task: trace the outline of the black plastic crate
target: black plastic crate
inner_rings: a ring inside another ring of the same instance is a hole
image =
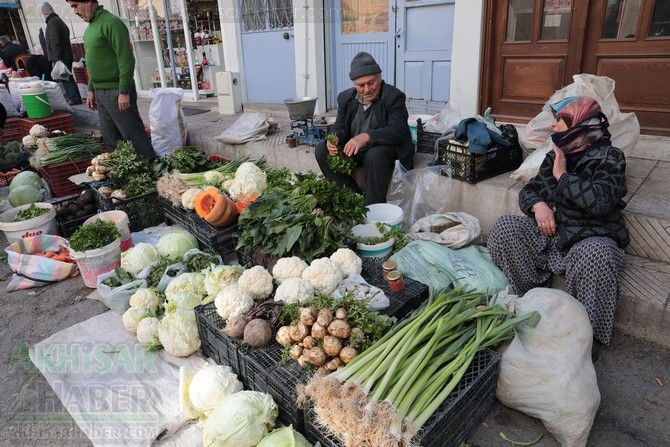
[[[87,184],[94,192],[95,200],[99,210],[106,211],[117,210],[125,212],[128,216],[131,232],[138,232],[150,227],[158,225],[165,221],[165,217],[163,208],[158,200],[158,195],[156,191],[149,192],[141,195],[123,200],[114,199],[106,197],[99,192],[98,188],[106,184],[104,183],[92,183]]]
[[[163,209],[166,221],[169,223],[175,223],[181,225],[197,238],[201,246],[214,250],[222,256],[231,253],[235,251],[235,242],[232,235],[237,232],[238,228],[236,223],[224,228],[214,227],[208,223],[194,212],[190,212],[185,210],[180,207],[176,207],[165,198],[159,197],[159,202]]]
[[[422,128],[418,126],[417,129],[416,156],[423,158],[429,158],[433,159],[438,151],[436,145],[438,139],[442,134],[434,132],[429,132],[422,130]]]
[[[498,376],[499,372],[500,354],[490,349],[486,349],[477,353],[468,369],[457,386],[426,423],[417,436],[417,443],[424,447],[458,447],[472,432],[478,423],[488,414],[494,403]],[[313,443],[320,442],[323,447],[340,447],[344,444],[339,438],[319,428],[314,410],[310,407],[304,411],[304,436]]]
[[[282,349],[278,344],[274,343],[266,347],[254,348],[243,346],[238,352],[240,362],[242,381],[246,388],[267,393],[271,395],[279,407],[278,421],[283,425],[292,425],[298,431],[302,431],[304,427],[303,411],[297,407],[297,385],[307,383],[307,375],[297,362],[288,361],[286,365],[282,365]]]
[[[238,351],[242,343],[238,340],[232,338],[221,331],[225,326],[225,322],[217,312],[213,301],[207,304],[198,306],[194,309],[199,334],[201,341],[201,350],[204,356],[211,358],[216,363],[222,365],[230,366],[234,372],[243,383],[239,360]]]
[[[97,205],[96,209],[93,213],[89,213],[84,216],[68,220],[62,219],[57,216],[56,221],[60,235],[65,238],[69,238],[73,233],[83,225],[85,221],[97,213]],[[61,198],[50,201],[55,208],[66,207],[73,203],[75,203],[80,196],[80,194],[75,194],[73,195]]]
[[[455,140],[439,141],[439,162],[445,166],[441,174],[447,176],[473,184],[478,182],[518,168],[523,160],[523,150],[517,143],[508,147],[500,146],[489,150],[484,154],[477,154],[469,152],[467,145]]]
[[[420,282],[404,276],[405,288],[401,293],[392,292],[388,284],[384,279],[380,263],[372,262],[368,260],[363,260],[363,267],[362,276],[368,283],[381,289],[385,294],[389,300],[390,304],[388,308],[382,310],[379,312],[394,317],[400,320],[417,308],[428,298],[429,294],[428,286]]]

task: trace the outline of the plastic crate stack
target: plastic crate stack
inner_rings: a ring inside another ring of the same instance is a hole
[[[22,138],[28,133],[24,133],[22,122],[21,118],[11,117],[7,119],[0,135],[0,144],[4,145],[11,141],[17,141],[21,142]]]
[[[20,118],[23,132],[23,136],[28,135],[30,130],[34,125],[39,124],[45,127],[48,131],[52,132],[58,130],[70,134],[76,133],[76,130],[72,116],[70,114],[62,112],[55,112],[50,117],[37,119],[25,118]]]
[[[40,176],[47,182],[52,192],[53,198],[60,198],[79,193],[83,190],[83,186],[73,183],[69,178],[74,175],[85,173],[86,169],[91,163],[91,159],[81,159],[83,160],[67,161],[46,166],[39,169]]]
[[[92,182],[87,184],[94,192],[96,204],[99,210],[104,211],[118,210],[125,212],[128,216],[131,232],[138,232],[150,227],[158,225],[165,221],[165,215],[156,191],[150,192],[124,200],[114,199],[102,195],[97,189],[106,183]]]

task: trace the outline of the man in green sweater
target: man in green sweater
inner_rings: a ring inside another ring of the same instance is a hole
[[[67,0],[75,14],[89,24],[83,35],[87,71],[89,79],[88,88],[87,106],[94,111],[97,107],[102,135],[105,142],[110,148],[115,148],[118,140],[128,140],[132,142],[137,153],[151,159],[157,157],[148,137],[137,107],[137,94],[133,81],[135,61],[127,27],[121,20],[98,4],[97,0]]]

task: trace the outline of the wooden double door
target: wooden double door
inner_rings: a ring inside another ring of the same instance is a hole
[[[490,106],[497,120],[526,123],[539,112],[546,101],[555,91],[573,82],[573,74],[586,73],[610,77],[615,81],[615,96],[623,112],[636,112],[643,134],[670,135],[670,21],[670,0],[487,0],[485,4],[486,21],[482,67],[480,110]]]

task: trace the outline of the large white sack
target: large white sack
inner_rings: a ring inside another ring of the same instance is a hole
[[[500,370],[496,393],[498,399],[505,405],[541,420],[548,431],[553,434],[563,447],[576,447],[585,446],[600,402],[600,396],[594,367],[591,358],[592,330],[585,308],[576,299],[561,290],[544,288],[536,288],[527,292],[523,297],[513,300],[514,312],[520,315],[536,310],[542,317],[535,329],[524,325],[517,326],[517,334],[502,353]]]
[[[149,90],[153,98],[149,110],[149,117],[152,147],[158,156],[165,156],[170,154],[177,148],[185,145],[187,140],[187,129],[185,117],[182,107],[183,89],[179,88],[153,88]]]
[[[574,96],[588,96],[597,100],[608,119],[610,124],[609,128],[612,144],[621,149],[628,155],[634,149],[640,134],[640,129],[638,119],[634,113],[622,113],[614,94],[615,86],[615,81],[608,77],[589,74],[575,74],[573,78],[573,83],[555,92],[545,104],[542,111],[528,123],[524,130],[519,136],[519,142],[526,153],[533,152],[524,161],[518,169],[512,172],[511,177],[517,180],[529,181],[536,175],[545,156],[552,148],[550,125],[555,120],[549,106],[563,99]]]

